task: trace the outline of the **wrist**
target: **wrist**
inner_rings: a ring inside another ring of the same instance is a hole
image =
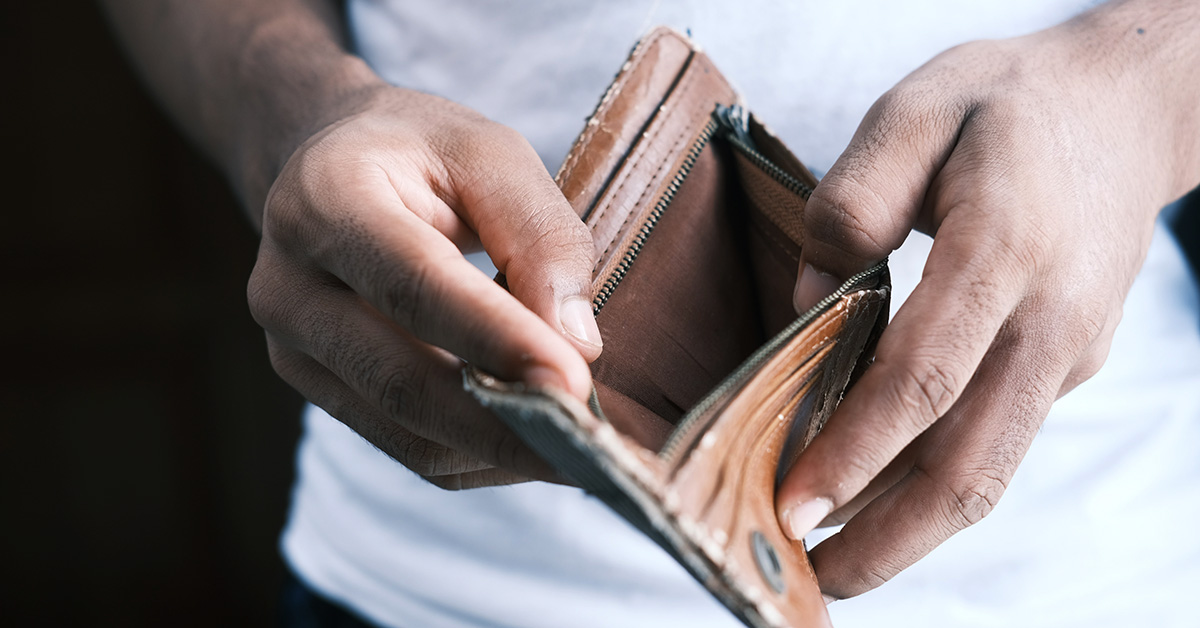
[[[1129,123],[1126,141],[1149,151],[1145,156],[1145,164],[1160,178],[1161,204],[1174,200],[1200,183],[1200,85],[1194,78],[1200,74],[1200,39],[1194,35],[1200,30],[1200,4],[1191,1],[1129,0],[1110,2],[1057,27],[1068,43],[1068,68],[1092,76],[1101,89],[1098,99],[1121,108]],[[1110,150],[1120,149],[1120,144],[1106,147]]]

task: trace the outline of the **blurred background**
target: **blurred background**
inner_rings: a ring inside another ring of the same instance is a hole
[[[154,105],[124,60],[97,7],[88,0],[0,3],[4,72],[2,133],[4,206],[0,243],[4,280],[0,300],[0,621],[5,625],[201,626],[273,624],[283,569],[275,539],[285,517],[301,399],[270,370],[262,334],[248,313],[244,289],[256,252],[257,236],[218,174],[186,142]]]
[[[146,94],[110,36],[98,8],[87,0],[5,3],[0,6],[6,74],[3,93],[4,213],[0,241],[4,279],[0,313],[0,495],[0,619],[5,625],[196,626],[273,624],[283,573],[275,541],[286,511],[301,400],[270,370],[262,334],[248,313],[243,290],[255,257],[256,235],[219,175],[184,140]],[[1200,211],[1181,212],[1178,228],[1194,254],[1200,241]]]

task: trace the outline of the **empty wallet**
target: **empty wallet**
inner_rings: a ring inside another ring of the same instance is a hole
[[[828,615],[803,543],[787,539],[777,520],[773,499],[780,479],[868,365],[887,319],[890,285],[886,262],[856,275],[807,312],[797,316],[791,301],[804,239],[802,215],[816,178],[742,105],[736,92],[695,44],[674,30],[658,27],[636,46],[576,141],[555,180],[592,232],[600,257],[594,271],[593,307],[604,342],[603,354],[591,365],[595,390],[588,405],[555,389],[536,389],[498,379],[470,366],[464,371],[465,386],[562,475],[594,495],[659,544],[749,627],[828,626]]]

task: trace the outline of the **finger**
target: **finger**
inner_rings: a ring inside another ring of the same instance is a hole
[[[318,218],[318,223],[296,231],[308,239],[299,249],[310,251],[315,263],[348,285],[384,315],[425,342],[442,347],[500,377],[559,388],[584,400],[590,392],[590,374],[578,351],[556,331],[463,258],[461,252],[435,228],[408,210],[385,176],[364,176],[344,181],[339,193],[322,199],[325,205],[308,213]]]
[[[932,175],[940,170],[953,148],[966,114],[963,103],[933,100],[934,90],[926,90],[919,73],[885,94],[870,109],[844,152],[815,188],[804,209],[804,238],[799,276],[794,297],[797,311],[804,312],[833,291],[843,280],[870,267],[899,247],[918,220]]]
[[[957,190],[971,190],[971,194],[939,196],[935,209],[944,217],[920,282],[880,339],[874,364],[847,395],[826,426],[790,471],[780,488],[777,502],[785,529],[800,539],[829,513],[847,503],[906,446],[953,405],[969,381],[1000,328],[1026,292],[1033,271],[1048,254],[1019,232],[1023,227],[1004,220],[1002,209],[1016,202],[1004,186],[995,186],[991,169],[973,169],[972,146],[966,146],[945,164],[941,177],[953,172]]]
[[[291,292],[302,304],[275,301],[268,325],[269,338],[277,348],[273,356],[277,371],[311,400],[404,464],[426,477],[482,468],[475,460],[532,477],[553,479],[556,474],[493,415],[483,408],[463,390],[460,360],[413,338],[344,288],[304,286]],[[255,314],[261,318],[264,313],[260,307]],[[464,452],[466,459],[453,452]]]
[[[817,527],[829,527],[844,524],[874,500],[904,478],[911,470],[924,437],[923,435],[916,439],[907,447],[875,477],[869,483],[865,488],[838,509],[831,512]]]
[[[447,171],[460,211],[476,231],[497,268],[505,275],[509,289],[524,304],[567,337],[589,362],[599,356],[603,344],[592,313],[591,289],[597,253],[589,230],[563,196],[532,147],[520,134],[505,127],[496,126],[493,133],[478,135],[467,141],[457,143]]]
[[[386,176],[387,180],[397,197],[403,200],[406,209],[418,218],[432,226],[455,245],[464,254],[480,250],[481,244],[477,233],[456,211],[439,197],[429,192],[427,182],[416,172],[411,172],[406,176]],[[373,176],[382,177],[383,172],[374,172]]]
[[[447,490],[461,490],[518,484],[528,482],[531,478],[512,473],[502,469],[492,468],[449,475],[426,477],[426,480],[438,487]]]
[[[971,258],[976,252],[956,250],[956,246],[965,246],[953,233],[951,218],[942,228],[947,237],[935,241],[923,279],[880,339],[875,361],[786,476],[776,497],[783,525],[796,538],[801,538],[831,511],[841,507],[862,490],[897,454],[952,406],[971,377],[1007,315],[1014,308],[1023,287],[1021,277],[1008,278],[964,271],[959,260]]]
[[[1068,374],[1058,392],[1057,397],[1060,398],[1073,390],[1081,384],[1097,374],[1105,362],[1109,353],[1116,328],[1122,317],[1122,308],[1118,304],[1105,320],[1098,333],[1096,338],[1088,347]]]
[[[1070,353],[1047,348],[1063,346],[1062,338],[1051,335],[1019,337],[1015,333],[1003,335],[981,369],[952,411],[922,436],[910,473],[852,517],[841,531],[809,552],[824,593],[838,599],[854,596],[878,586],[931,551],[955,533],[983,519],[995,507],[1046,416],[1071,363]]]
[[[313,403],[345,424],[381,451],[423,477],[451,475],[493,468],[482,461],[421,438],[393,421],[386,419],[327,369],[308,356],[274,342],[269,342],[272,364],[280,376]]]
[[[494,444],[480,450],[488,460],[471,455],[468,448],[458,450],[438,443],[412,432],[396,421],[385,417],[330,371],[308,356],[276,343],[270,343],[273,363],[280,376],[312,402],[345,424],[373,445],[417,474],[436,484],[458,485],[462,488],[513,483],[533,479],[559,481],[559,476],[514,436],[501,436],[498,441],[484,429],[479,431],[479,441],[492,438]],[[435,479],[463,475],[463,480],[434,481]],[[488,456],[486,452],[498,452],[502,455]],[[485,412],[480,419],[490,418]]]

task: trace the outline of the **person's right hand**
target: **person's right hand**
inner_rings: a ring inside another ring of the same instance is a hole
[[[519,481],[527,477],[553,479],[554,473],[493,416],[465,393],[460,372],[463,359],[505,379],[564,390],[584,401],[591,390],[586,360],[596,359],[602,347],[588,297],[596,254],[589,232],[561,194],[530,145],[519,134],[464,107],[430,95],[389,87],[381,89],[363,105],[308,139],[291,155],[266,199],[259,256],[247,290],[252,313],[266,331],[272,363],[279,374],[308,398],[405,466],[443,488],[464,488]],[[507,279],[511,295],[462,257],[481,244]]]

